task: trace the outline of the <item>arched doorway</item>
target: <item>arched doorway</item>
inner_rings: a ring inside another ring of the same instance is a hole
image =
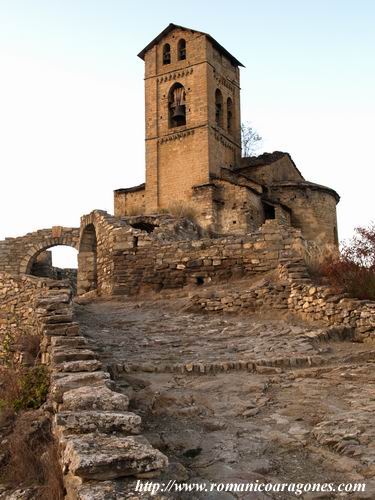
[[[83,229],[79,245],[78,264],[77,294],[80,295],[97,289],[97,240],[95,228],[93,224],[89,224]]]

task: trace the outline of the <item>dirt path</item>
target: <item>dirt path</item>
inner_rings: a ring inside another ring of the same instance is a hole
[[[230,316],[189,313],[181,310],[181,302],[151,302],[100,301],[75,308],[84,333],[101,353],[102,360],[113,368],[124,367],[129,371],[118,375],[117,383],[131,398],[132,408],[143,417],[145,435],[151,443],[168,455],[171,464],[163,479],[196,482],[236,482],[265,481],[311,483],[360,481],[367,483],[367,494],[352,494],[349,498],[374,498],[375,450],[375,432],[373,424],[375,405],[375,346],[356,343],[348,339],[322,342],[325,330],[290,321],[263,319],[247,316]],[[185,497],[181,494],[173,498],[231,499],[238,498],[296,498],[296,495],[283,495],[216,493],[190,495]],[[202,367],[202,373],[179,371],[180,365]],[[255,371],[248,371],[243,363],[248,360],[259,364]],[[343,498],[338,495],[311,497],[307,494],[303,498]],[[294,360],[309,360],[301,367]],[[170,373],[172,366],[178,371]]]

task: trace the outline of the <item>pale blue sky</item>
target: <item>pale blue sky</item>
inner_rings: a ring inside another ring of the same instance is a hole
[[[322,0],[308,1],[287,0],[239,1],[131,2],[127,0],[0,0],[0,126],[1,210],[0,237],[21,235],[29,231],[58,224],[78,226],[80,215],[98,207],[112,212],[112,190],[142,182],[144,178],[144,139],[143,62],[135,55],[170,22],[208,32],[247,66],[241,70],[242,117],[253,124],[264,138],[263,150],[283,150],[289,152],[307,179],[334,187],[342,197],[338,210],[340,238],[350,237],[354,226],[374,220],[373,197],[374,163],[372,150],[375,112],[375,1]]]

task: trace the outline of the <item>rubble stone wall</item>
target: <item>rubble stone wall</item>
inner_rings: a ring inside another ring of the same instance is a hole
[[[268,221],[257,231],[244,237],[231,237],[212,239],[205,238],[195,241],[166,241],[156,245],[154,241],[139,239],[118,244],[113,254],[114,265],[112,294],[134,295],[142,291],[181,288],[188,285],[200,285],[212,282],[220,282],[230,279],[252,274],[262,273],[276,268],[280,259],[286,252],[290,254],[300,251],[303,246],[303,241],[299,230],[278,225],[275,221]]]
[[[375,302],[353,298],[344,293],[340,293],[326,285],[317,285],[310,278],[303,260],[299,259],[282,258],[277,270],[278,278],[265,280],[251,287],[236,291],[222,287],[214,291],[206,290],[197,293],[191,298],[192,306],[200,309],[209,311],[238,312],[242,310],[253,312],[289,311],[307,321],[316,322],[327,325],[353,328],[360,339],[375,339]]]
[[[278,224],[275,220],[267,221],[258,231],[241,237],[237,236],[216,238],[200,237],[199,232],[194,224],[186,219],[177,219],[167,215],[116,218],[101,211],[95,211],[81,218],[81,245],[78,258],[78,295],[88,292],[96,288],[100,295],[134,295],[142,291],[181,288],[188,285],[200,285],[211,282],[217,282],[249,274],[261,273],[276,268],[279,260],[286,252],[292,254],[303,251],[304,243],[299,230]],[[85,234],[90,227],[90,245],[85,245]],[[95,234],[94,239],[91,232],[94,228]]]
[[[324,285],[316,285],[311,279],[299,279],[294,276],[295,270],[303,269],[304,265],[303,261],[294,260],[294,261],[282,263],[279,269],[280,276],[284,279],[288,280],[290,284],[290,294],[288,300],[288,308],[307,321],[318,321],[328,325],[340,325],[354,328],[361,337],[366,339],[375,338],[375,302],[371,301],[352,298],[346,293],[341,293],[331,287]]]
[[[192,306],[208,311],[238,312],[244,309],[249,312],[253,313],[274,310],[284,311],[288,309],[288,300],[290,293],[290,287],[288,283],[274,283],[270,280],[265,280],[262,283],[241,291],[229,291],[224,288],[220,288],[214,291],[206,291],[202,293],[198,293],[191,298]]]
[[[236,185],[224,180],[216,181],[218,194],[216,197],[218,203],[216,207],[218,220],[217,228],[218,232],[226,234],[245,234],[251,231],[255,231],[261,226],[265,219],[264,215],[263,206],[259,194],[254,192],[245,185]]]
[[[7,273],[1,272],[0,275],[0,363],[10,359],[21,362],[24,361],[22,351],[19,350],[17,343],[21,336],[36,335],[41,335],[41,321],[43,318],[44,311],[39,308],[40,301],[49,293],[51,297],[57,294],[60,296],[59,303],[51,304],[49,308],[49,316],[56,318],[61,317],[65,320],[71,320],[72,311],[62,302],[63,295],[67,303],[70,298],[70,290],[67,282],[61,281],[44,280],[33,276],[27,276],[15,277]],[[64,290],[63,294],[60,289]]]

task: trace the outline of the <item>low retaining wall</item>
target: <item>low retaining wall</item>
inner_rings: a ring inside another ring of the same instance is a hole
[[[261,283],[238,292],[224,288],[213,291],[208,290],[197,293],[191,298],[192,306],[209,311],[235,312],[243,309],[250,312],[280,310],[292,312],[307,321],[312,321],[331,326],[341,326],[354,328],[357,334],[363,339],[375,339],[375,302],[350,298],[348,294],[338,293],[330,287],[316,285],[310,278],[306,267],[302,259],[281,258],[277,271],[278,276],[276,280],[266,280]]]
[[[128,411],[128,399],[125,395],[115,392],[108,372],[103,369],[97,355],[90,348],[85,338],[80,334],[79,325],[73,321],[72,294],[67,282],[24,276],[17,280],[1,272],[0,277],[0,289],[1,339],[24,332],[41,335],[42,361],[50,367],[51,383],[47,406],[53,419],[53,431],[59,444],[67,500],[103,498],[117,490],[114,479],[124,477],[153,477],[168,464],[167,458],[160,452],[152,447],[140,434],[141,417]]]
[[[209,311],[236,312],[242,309],[252,312],[274,309],[281,310],[288,310],[288,300],[290,293],[290,287],[288,283],[274,283],[270,280],[265,280],[262,283],[241,291],[229,291],[224,288],[213,291],[209,291],[195,295],[191,299],[194,308],[203,309]]]
[[[338,292],[328,286],[318,286],[311,280],[298,280],[293,276],[294,268],[303,266],[303,262],[296,260],[294,261],[281,263],[279,269],[280,277],[286,279],[290,284],[290,294],[288,300],[288,308],[304,319],[310,321],[319,321],[329,325],[338,325],[349,326],[355,329],[358,334],[364,339],[373,339],[375,336],[375,302],[366,300],[361,300],[354,298],[350,298],[347,294]]]

